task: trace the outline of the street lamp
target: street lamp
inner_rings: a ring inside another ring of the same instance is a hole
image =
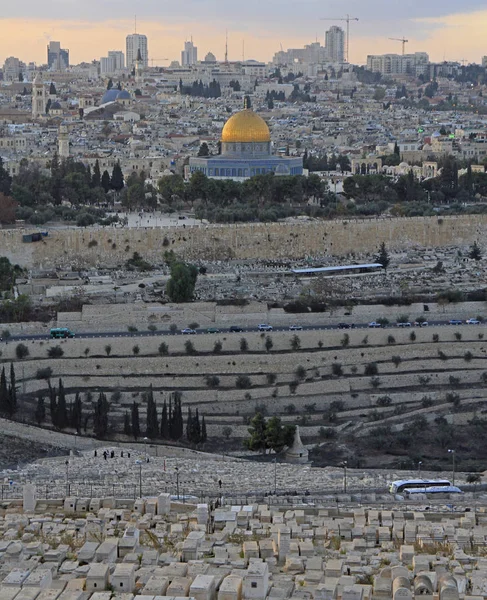
[[[347,491],[347,467],[348,463],[347,461],[343,461],[342,465],[344,470],[343,475],[343,490],[345,494]]]
[[[68,498],[69,494],[69,461],[68,458],[65,462],[66,468],[66,495]]]
[[[448,453],[451,453],[452,455],[452,484],[455,485],[455,457],[456,453],[455,449],[448,449]]]
[[[420,461],[418,463],[418,477],[421,478],[421,468],[423,463],[424,462]]]
[[[175,467],[177,483],[177,498],[179,501],[179,468],[177,467]]]
[[[145,457],[145,461],[147,462],[148,455],[147,454],[147,444],[148,438],[146,437],[143,438],[144,443]]]
[[[135,464],[139,465],[139,497],[142,498],[142,462],[141,460],[137,460],[136,459]]]

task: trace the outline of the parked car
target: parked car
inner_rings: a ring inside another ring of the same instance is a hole
[[[343,329],[350,329],[355,327],[355,325],[354,324],[344,323],[338,323],[338,328]]]
[[[210,334],[220,333],[220,329],[219,329],[215,327],[211,327],[207,328],[206,332]]]
[[[479,325],[480,323],[479,319],[471,318],[466,321],[466,324],[475,325]]]
[[[186,328],[181,330],[181,334],[196,334],[196,330],[190,328]]]
[[[398,322],[397,325],[399,327],[411,327],[411,323],[409,322]]]
[[[258,326],[258,330],[261,331],[272,331],[273,329],[273,327],[271,325],[267,324],[259,324]]]
[[[369,329],[370,328],[380,328],[381,326],[381,324],[377,322],[373,321],[368,324]]]
[[[239,326],[233,325],[229,328],[230,333],[231,332],[242,332],[243,330],[243,328]]]
[[[460,325],[464,322],[461,320],[457,319],[453,319],[449,321],[450,326],[451,325]]]
[[[425,327],[429,325],[430,324],[426,321],[416,321],[415,320],[414,325],[420,327]]]
[[[291,325],[289,328],[290,331],[300,331],[304,328],[302,326],[298,325]]]

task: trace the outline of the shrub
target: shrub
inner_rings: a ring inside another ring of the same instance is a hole
[[[227,425],[222,428],[222,434],[225,438],[228,441],[233,432],[233,428]]]
[[[53,358],[61,358],[64,354],[64,353],[63,349],[59,346],[56,346],[49,348],[47,352],[48,357]]]
[[[17,359],[21,360],[25,358],[29,355],[29,351],[28,347],[24,344],[23,343],[19,343],[15,348],[15,352]]]
[[[294,394],[296,391],[298,387],[299,383],[300,382],[296,380],[289,382],[289,389],[291,394]]]
[[[332,439],[336,438],[337,434],[336,430],[332,428],[326,428],[322,426],[319,430],[319,437],[323,439]]]
[[[242,337],[239,342],[240,350],[243,352],[247,352],[248,350],[248,344],[247,340],[243,337]]]
[[[274,373],[268,373],[266,376],[267,383],[270,385],[272,385],[276,382],[277,378],[277,375]]]
[[[199,323],[195,322],[191,322],[188,326],[190,329],[194,329],[195,330],[199,328]]]
[[[390,344],[395,344],[396,342],[396,341],[394,336],[390,334],[387,338],[387,343]]]
[[[342,364],[340,363],[332,363],[331,367],[332,373],[335,376],[339,376],[343,375],[343,371]]]
[[[335,400],[330,403],[330,411],[335,412],[340,412],[344,410],[345,409],[345,405],[344,401],[340,400]]]
[[[436,332],[432,337],[432,341],[436,343],[439,342],[439,336]]]
[[[466,351],[464,355],[464,359],[466,362],[470,362],[473,358],[473,353],[470,351]]]
[[[378,372],[378,367],[377,363],[373,362],[365,365],[364,372],[365,375],[368,376],[377,375],[379,371]]]
[[[320,350],[323,346],[324,345],[322,340],[319,340],[317,344],[317,345]]]
[[[207,387],[212,388],[217,388],[220,384],[220,380],[218,376],[214,375],[210,375],[206,376],[206,383]]]
[[[382,317],[378,319],[377,322],[378,323],[383,327],[387,326],[389,324],[389,320],[386,318]]]
[[[265,348],[268,353],[272,348],[273,346],[273,342],[271,337],[270,336],[266,336],[265,343]]]
[[[423,396],[423,397],[421,400],[421,404],[422,408],[427,408],[432,406],[433,405],[433,401],[431,397],[427,396]]]
[[[85,357],[89,357],[88,356],[90,352],[90,348],[86,347],[84,351]]]
[[[303,366],[299,365],[296,369],[295,372],[296,378],[299,380],[304,380],[306,376],[306,370]]]
[[[249,376],[245,375],[238,375],[236,378],[235,385],[237,389],[249,389],[251,386],[251,380]]]
[[[395,355],[391,357],[391,359],[392,363],[395,365],[396,369],[402,361],[401,357],[396,355]]]
[[[11,333],[7,328],[6,330],[2,330],[0,337],[4,338],[3,339],[3,340],[8,341],[11,337]]]
[[[128,332],[133,333],[137,332],[138,330],[138,328],[136,326],[130,325],[127,328]]]
[[[445,361],[448,360],[448,357],[443,351],[439,350],[438,353],[438,355],[440,359]]]
[[[112,350],[112,346],[109,344],[108,344],[104,347],[107,357],[110,356],[111,350]]]
[[[389,406],[392,404],[392,400],[389,396],[385,395],[386,396],[382,396],[377,399],[376,404],[381,407],[384,407]]]
[[[409,336],[410,341],[414,342],[416,339],[416,333],[413,331],[412,331]]]
[[[480,339],[480,340],[484,338],[484,334],[483,333],[479,333],[478,335],[478,339]]]
[[[221,341],[220,340],[216,340],[214,344],[213,351],[214,354],[218,354],[221,353],[223,346]]]
[[[462,334],[460,332],[456,332],[455,331],[454,336],[457,341],[460,341],[462,338]]]
[[[446,401],[449,402],[453,403],[454,407],[458,408],[461,402],[460,396],[456,393],[450,392],[446,394]]]
[[[418,378],[419,383],[424,386],[428,384],[432,378],[429,376],[420,375]]]
[[[304,410],[309,413],[314,413],[316,410],[316,402],[308,404],[306,404],[304,406]]]
[[[372,387],[375,388],[379,387],[381,382],[380,381],[379,377],[372,377],[370,381]]]
[[[132,349],[132,351],[134,355],[138,355],[140,352],[140,347],[138,345],[134,345]]]
[[[296,406],[292,403],[290,403],[284,407],[284,411],[289,415],[294,414],[297,412]]]
[[[368,335],[367,335],[363,338],[362,343],[363,345],[367,345],[368,343]]]
[[[151,324],[148,326],[148,330],[151,332],[153,332],[157,331],[157,326],[153,324]]]
[[[175,334],[177,332],[178,328],[176,324],[172,323],[169,328],[170,333]]]
[[[160,355],[167,355],[169,354],[168,345],[167,343],[163,342],[162,341],[158,348],[158,351]]]
[[[449,382],[452,387],[458,387],[460,383],[460,378],[452,375],[450,375],[449,378]]]
[[[350,338],[348,334],[344,334],[341,340],[340,341],[341,346],[345,348],[346,347],[348,347],[350,342]]]
[[[295,334],[296,335],[293,335],[290,341],[291,348],[294,352],[295,351],[299,350],[301,346],[301,342],[299,336]]]
[[[50,379],[52,377],[53,371],[51,367],[44,367],[46,368],[41,368],[36,371],[36,379],[41,380],[45,379],[46,380]]]
[[[197,353],[196,352],[193,342],[189,340],[187,340],[184,345],[186,353],[189,355],[193,355]]]
[[[480,377],[482,382],[485,383],[487,383],[487,372],[483,372]]]

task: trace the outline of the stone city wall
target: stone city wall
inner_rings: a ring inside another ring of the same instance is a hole
[[[22,235],[35,230],[0,230],[0,254],[23,266],[40,268],[67,267],[80,268],[121,265],[137,251],[149,261],[160,262],[165,250],[171,249],[185,259],[223,260],[228,259],[300,259],[310,255],[328,254],[342,256],[352,253],[374,253],[383,240],[392,251],[416,247],[439,247],[470,244],[475,240],[487,239],[487,214],[447,217],[424,217],[359,220],[343,220],[297,223],[270,223],[258,224],[185,226],[158,228],[80,228],[52,229],[43,241],[34,243],[22,243]]]

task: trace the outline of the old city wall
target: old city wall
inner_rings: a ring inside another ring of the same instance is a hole
[[[165,250],[173,249],[178,255],[186,259],[222,260],[227,259],[299,259],[310,255],[325,254],[343,256],[352,253],[376,253],[379,242],[384,241],[391,250],[399,250],[414,247],[439,247],[470,244],[474,241],[487,239],[487,214],[446,217],[427,217],[357,220],[341,220],[304,223],[278,223],[227,225],[203,225],[195,227],[151,228],[87,228],[51,229],[42,242],[22,243],[22,234],[31,230],[0,230],[0,255],[7,256],[11,261],[27,267],[48,268],[80,268],[122,265],[135,251],[148,260],[160,261]]]

